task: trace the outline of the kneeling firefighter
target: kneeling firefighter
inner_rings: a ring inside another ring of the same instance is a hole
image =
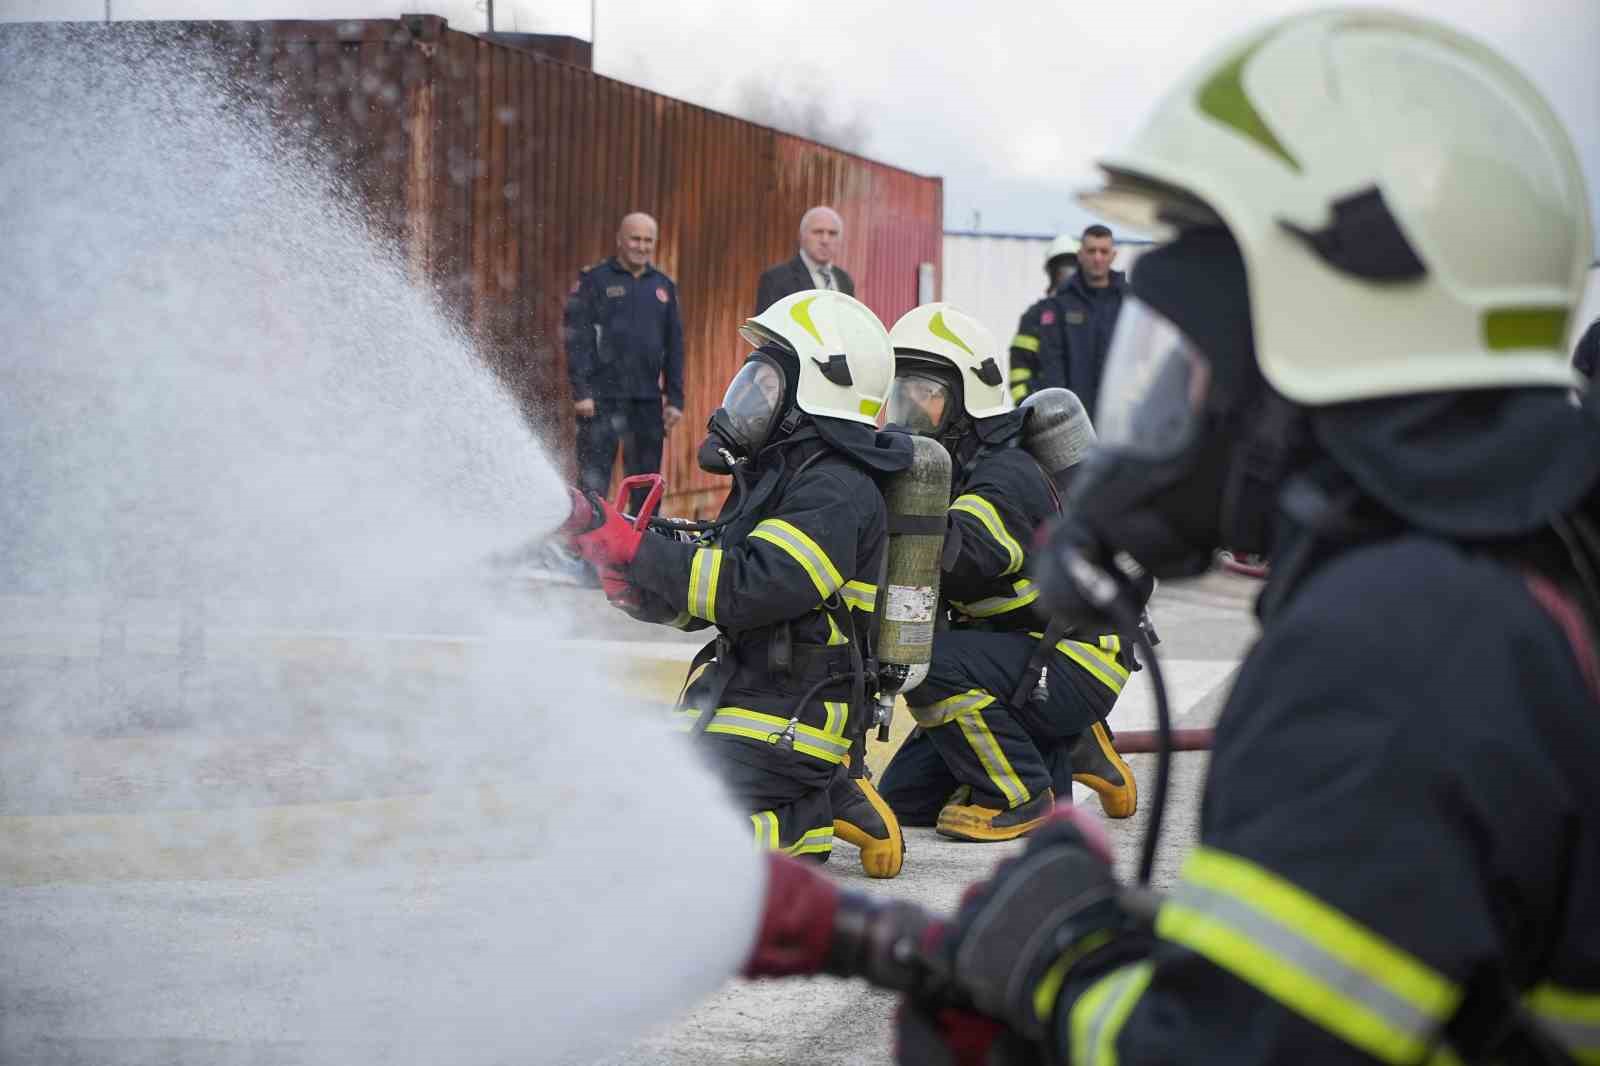
[[[1116,751],[1104,722],[1136,663],[1115,632],[1072,632],[1042,610],[1027,568],[1037,526],[1060,512],[1059,492],[1094,436],[1088,417],[1069,390],[1043,390],[1014,409],[1006,385],[1005,352],[979,322],[951,306],[936,302],[909,311],[890,331],[897,364],[887,414],[892,423],[939,442],[952,457],[953,492],[942,582],[950,628],[936,635],[929,675],[905,699],[921,728],[904,743],[880,780],[880,792],[904,824],[935,825],[944,836],[975,841],[1009,840],[1029,832],[1048,814],[1058,793],[1069,799],[1073,779],[1095,789],[1108,816],[1123,818],[1134,814],[1138,792],[1132,772]]]
[[[740,329],[754,350],[731,381],[699,452],[702,469],[735,475],[735,487],[717,520],[695,538],[635,532],[614,510],[581,547],[616,586],[619,576],[631,586],[628,608],[636,617],[692,630],[715,625],[719,636],[697,656],[675,714],[679,727],[699,734],[717,772],[750,814],[756,842],[774,850],[826,859],[837,834],[858,847],[867,873],[888,878],[900,872],[904,851],[899,825],[863,774],[863,738],[873,695],[882,689],[873,658],[871,622],[887,556],[886,506],[877,480],[910,469],[915,453],[912,437],[875,429],[894,373],[885,328],[866,307],[843,293],[808,291],[782,299]],[[593,545],[614,534],[619,547],[599,554]]]
[[[997,1061],[997,1037],[1022,1050],[1004,1061],[1066,1063],[1600,1063],[1600,430],[1595,395],[1574,405],[1564,337],[1593,250],[1588,191],[1566,131],[1524,75],[1485,46],[1436,23],[1364,8],[1292,16],[1231,42],[1188,73],[1123,154],[1103,163],[1108,187],[1087,204],[1099,213],[1177,232],[1139,262],[1107,364],[1095,447],[1083,464],[1035,577],[1056,611],[1120,614],[1117,561],[1125,552],[1159,578],[1206,568],[1215,548],[1270,552],[1274,565],[1256,607],[1262,627],[1220,715],[1195,847],[1160,909],[1142,914],[1124,902],[1105,855],[1075,826],[1053,823],[966,900],[950,924],[912,939],[938,981],[904,1010],[899,1049],[906,1062]],[[1483,234],[1519,235],[1517,255]],[[812,930],[863,926],[833,915]],[[769,914],[797,913],[788,900],[769,899]]]

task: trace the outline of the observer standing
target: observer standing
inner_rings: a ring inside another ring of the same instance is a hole
[[[755,311],[758,315],[784,296],[811,289],[834,290],[851,296],[855,294],[853,278],[834,261],[843,239],[842,217],[830,207],[818,205],[811,208],[803,215],[799,229],[799,247],[795,257],[766,269],[759,280]]]
[[[657,222],[645,213],[628,214],[619,225],[616,254],[583,270],[570,293],[563,318],[569,380],[576,419],[576,456],[581,487],[609,496],[611,470],[620,444],[625,474],[660,472],[664,436],[682,417],[684,352],[682,324],[674,281],[652,265],[658,234]]]

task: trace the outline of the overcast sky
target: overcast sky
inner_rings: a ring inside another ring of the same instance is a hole
[[[789,98],[816,92],[840,127],[854,125],[864,137],[863,154],[918,172],[944,176],[946,228],[1006,232],[1045,233],[1082,224],[1070,193],[1094,179],[1093,159],[1124,141],[1174,77],[1221,39],[1270,16],[1327,5],[1319,0],[1042,0],[1026,3],[884,0],[698,0],[645,4],[622,0],[595,0],[598,72],[717,109],[738,111],[756,84]],[[1387,6],[1439,18],[1490,43],[1524,70],[1551,101],[1576,143],[1600,217],[1600,0],[1389,0]],[[444,15],[458,30],[484,29],[485,0],[110,0],[113,18],[286,18],[387,17],[420,10]],[[591,0],[495,0],[496,29],[590,36]],[[107,0],[0,0],[0,18],[102,18]]]

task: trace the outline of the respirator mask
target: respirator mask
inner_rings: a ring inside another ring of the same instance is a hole
[[[769,440],[782,412],[786,387],[785,371],[772,356],[760,350],[751,354],[729,383],[721,404],[708,421],[707,435],[698,448],[697,461],[701,469],[718,474],[729,474],[736,463],[753,458]]]

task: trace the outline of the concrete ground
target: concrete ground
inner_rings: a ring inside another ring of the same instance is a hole
[[[734,980],[688,1015],[601,1062],[606,1066],[646,1063],[674,1066],[885,1063],[891,1061],[893,996],[856,981],[822,979],[751,982]],[[1219,570],[1194,581],[1164,584],[1151,606],[1176,726],[1210,726],[1219,712],[1241,657],[1257,633],[1250,607],[1260,583]],[[825,869],[846,889],[912,900],[940,913],[952,910],[966,884],[987,876],[995,863],[1018,849],[1019,844],[978,845],[951,841],[926,828],[906,830],[908,857],[900,877],[885,882],[865,877],[850,846],[840,842]],[[1153,878],[1156,887],[1169,887],[1197,837],[1201,790],[1208,760],[1206,753],[1179,753],[1174,757],[1171,786]],[[1155,756],[1134,756],[1129,760],[1143,788],[1139,812],[1131,820],[1103,820],[1115,848],[1118,873],[1133,878],[1149,816]],[[1147,671],[1141,671],[1121,697],[1111,719],[1112,728],[1152,728],[1155,715]],[[1100,813],[1091,793],[1077,786],[1075,800]],[[901,711],[890,749],[909,729],[908,717]],[[873,751],[872,762],[882,765],[889,751]]]
[[[315,765],[297,766],[298,777],[274,782],[261,802],[300,805],[274,808],[268,835],[225,861],[227,826],[206,808],[203,781],[191,811],[160,815],[188,826],[195,846],[147,848],[132,840],[118,804],[138,807],[123,770],[145,745],[171,743],[174,723],[150,722],[152,739],[88,739],[72,747],[75,787],[96,814],[73,818],[29,802],[49,792],[45,775],[60,752],[44,744],[35,758],[26,738],[10,737],[1,751],[11,781],[0,781],[0,881],[17,905],[45,905],[59,897],[63,909],[80,890],[119,893],[118,885],[155,879],[192,885],[193,905],[204,910],[212,878],[266,877],[322,836],[349,836],[340,820],[364,817],[377,842],[391,820],[407,824],[417,816],[415,800],[304,803],[300,796],[327,792]],[[602,1060],[601,1064],[862,1063],[889,1061],[893,998],[854,982],[819,980],[764,983],[730,982],[691,1012]],[[1249,608],[1258,583],[1220,571],[1195,581],[1164,585],[1152,606],[1174,712],[1181,727],[1212,722],[1255,627]],[[669,702],[701,637],[634,623],[587,592],[571,591],[540,606],[572,618],[565,644],[603,653],[625,672],[620,683],[643,704]],[[889,882],[866,879],[850,846],[840,843],[825,871],[849,889],[910,899],[940,913],[950,910],[963,889],[1018,846],[957,844],[922,828],[907,831],[908,857],[902,876]],[[123,1040],[70,1032],[48,1059],[50,1063],[127,1062],[331,1062],[311,1045],[298,1045],[274,1058],[272,1034],[261,1032],[228,1046],[191,1042],[111,1049]],[[1195,838],[1205,754],[1178,754],[1155,875],[1156,886],[1169,885]],[[107,633],[88,624],[60,628],[50,639],[72,647],[35,648],[40,630],[16,604],[20,635],[0,633],[0,652],[22,662],[41,654],[87,657],[102,653]],[[1150,806],[1153,756],[1131,758],[1144,792],[1137,817],[1107,824],[1122,875],[1132,877]],[[1154,723],[1148,670],[1136,675],[1111,717],[1114,729],[1143,729]],[[48,1006],[4,996],[13,1013],[0,1012],[0,1050],[7,1046],[6,1029],[49,1032]],[[151,937],[196,936],[192,951],[215,954],[202,931],[182,934],[185,910],[169,926],[166,911],[151,905]],[[180,626],[128,627],[116,640],[182,644]],[[873,746],[868,759],[880,768],[910,728],[909,716],[900,712],[889,744]],[[290,737],[237,744],[241,757],[279,758]],[[215,956],[219,981],[249,982],[258,978],[228,969],[226,954]],[[473,855],[454,855],[445,836],[434,859],[448,866]],[[299,650],[318,658],[350,651],[331,644]],[[534,1047],[509,1061],[544,1062]],[[614,993],[625,1001],[644,994],[618,985]],[[180,1013],[190,1008],[155,997],[162,1009]],[[226,764],[214,768],[220,788],[231,775]],[[450,649],[431,648],[447,671]],[[64,962],[54,970],[70,984],[70,967]],[[1091,796],[1074,797],[1099,811]]]

